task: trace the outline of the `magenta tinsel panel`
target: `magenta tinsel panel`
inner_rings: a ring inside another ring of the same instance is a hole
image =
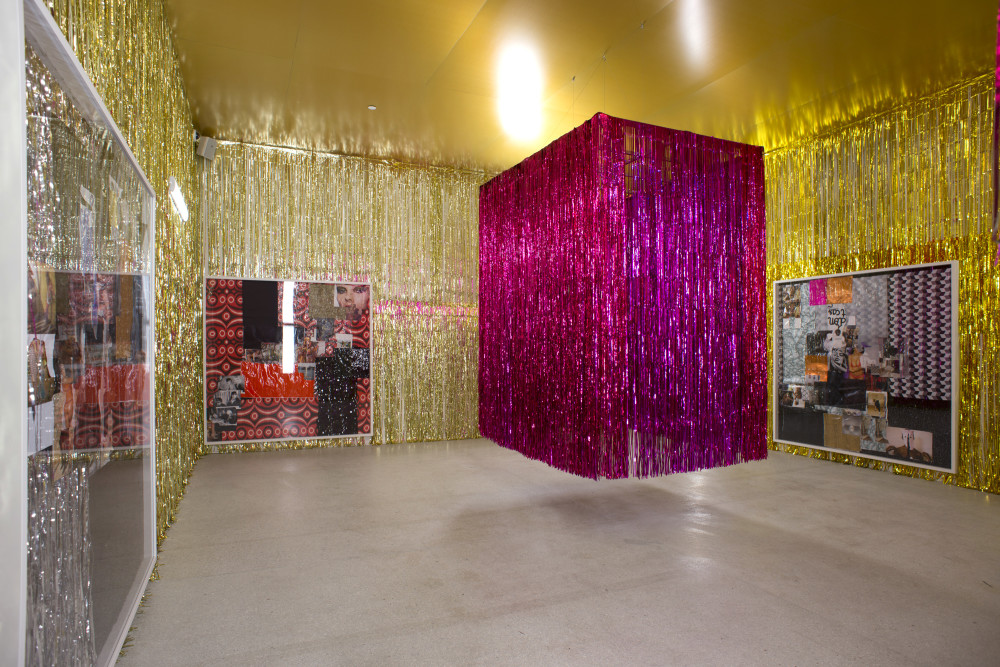
[[[580,476],[613,478],[658,475],[766,458],[766,330],[764,318],[764,207],[763,156],[761,148],[616,119],[601,114],[483,186],[480,198],[480,432],[502,445]]]

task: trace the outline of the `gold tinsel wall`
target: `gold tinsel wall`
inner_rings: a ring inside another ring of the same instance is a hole
[[[47,0],[48,6],[125,137],[157,193],[155,277],[156,283],[156,385],[157,529],[160,540],[172,520],[204,438],[201,420],[190,418],[202,411],[202,243],[197,198],[192,118],[162,2],[140,0]],[[172,209],[167,193],[168,176],[174,176],[183,189],[192,215],[186,223]]]
[[[771,444],[785,451],[1000,493],[1000,427],[997,395],[1000,390],[1000,338],[997,324],[1000,302],[1000,272],[992,263],[994,247],[989,238],[992,199],[991,160],[993,77],[990,73],[837,130],[766,154],[768,281],[947,260],[960,261],[959,314],[960,393],[957,473],[947,474],[793,446]],[[772,329],[769,321],[769,355],[773,350]]]
[[[220,142],[214,161],[201,164],[201,201],[205,230],[205,275],[252,278],[372,281],[373,412],[371,441],[378,444],[478,437],[478,189],[488,174],[246,144]],[[216,446],[217,451],[244,451],[358,444],[364,439],[329,439]]]

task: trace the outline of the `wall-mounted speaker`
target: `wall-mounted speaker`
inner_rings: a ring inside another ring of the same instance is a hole
[[[213,160],[215,155],[217,144],[216,140],[203,136],[198,139],[196,154],[210,161]]]

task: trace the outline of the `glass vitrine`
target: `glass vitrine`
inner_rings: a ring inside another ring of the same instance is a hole
[[[118,655],[155,560],[153,358],[153,237],[155,194],[135,158],[42,3],[25,1],[25,118],[27,172],[25,349],[27,380],[25,397],[27,548],[24,663],[28,664],[112,664]]]

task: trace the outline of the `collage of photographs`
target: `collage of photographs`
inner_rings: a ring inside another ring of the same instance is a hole
[[[371,431],[370,397],[371,385],[370,342],[370,285],[366,283],[339,283],[213,278],[206,281],[206,413],[208,442],[233,442],[310,437],[366,435]]]
[[[953,446],[952,437],[952,268],[948,265],[775,283],[776,314],[781,320],[775,327],[776,411],[775,438],[780,441],[909,462],[930,467],[951,468]]]
[[[28,263],[28,392],[27,396],[29,455],[44,451],[85,450],[137,447],[148,445],[150,392],[147,359],[148,319],[146,313],[149,282],[141,275],[58,271],[39,263]]]

